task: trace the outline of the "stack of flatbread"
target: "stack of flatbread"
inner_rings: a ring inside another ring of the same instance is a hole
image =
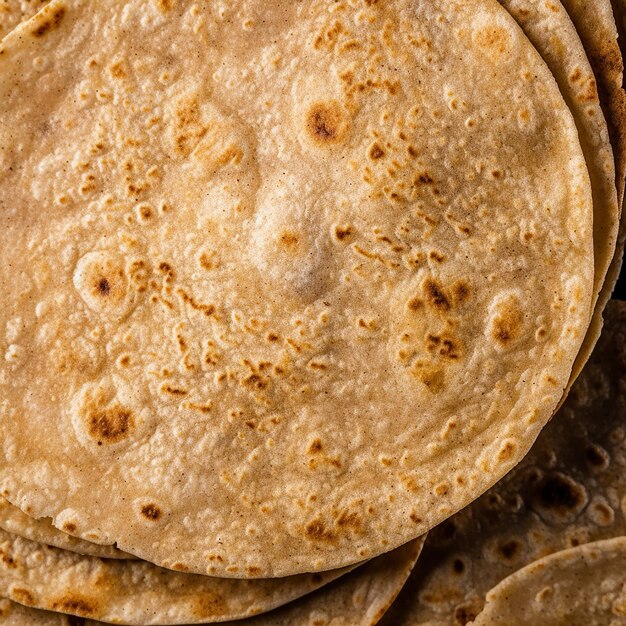
[[[626,163],[626,101],[619,33],[626,29],[625,0],[403,0],[0,0],[0,624],[89,625],[108,623],[144,626],[224,623],[236,626],[626,625],[626,304],[609,300],[620,270],[626,232],[622,212]]]

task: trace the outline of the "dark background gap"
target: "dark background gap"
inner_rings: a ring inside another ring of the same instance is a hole
[[[612,297],[616,299],[622,300],[626,300],[626,267],[623,266],[616,286]]]

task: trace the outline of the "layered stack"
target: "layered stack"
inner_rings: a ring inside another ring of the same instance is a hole
[[[626,162],[626,102],[617,27],[626,26],[625,3],[536,0],[209,0],[0,0],[0,537],[0,624],[203,624],[341,626],[456,624],[626,624],[626,305],[608,301],[618,275],[626,232],[621,218]]]

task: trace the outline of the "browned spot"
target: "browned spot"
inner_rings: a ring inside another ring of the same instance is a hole
[[[498,453],[498,460],[503,461],[508,460],[512,458],[516,448],[514,444],[509,441],[504,444]]]
[[[608,453],[601,447],[595,444],[589,444],[585,449],[585,457],[588,464],[591,468],[602,469],[608,467],[610,459]]]
[[[409,156],[413,159],[414,159],[418,156],[418,152],[416,148],[410,145],[408,146],[407,147],[407,152]]]
[[[141,506],[141,512],[144,517],[152,521],[157,521],[161,517],[162,513],[160,509],[157,505],[151,503]]]
[[[205,316],[210,317],[215,314],[215,306],[212,304],[208,304],[198,303],[195,298],[187,293],[182,289],[178,289],[177,293],[182,300],[193,309],[203,313]]]
[[[510,561],[515,559],[519,554],[521,550],[521,545],[518,541],[514,540],[510,540],[498,546],[498,552],[505,560]]]
[[[284,247],[292,249],[296,248],[299,242],[299,238],[296,234],[287,232],[281,235],[280,240],[281,243]]]
[[[177,562],[171,565],[172,569],[178,571],[185,572],[189,571],[189,568],[185,565],[181,563]]]
[[[100,278],[97,284],[97,289],[99,293],[105,296],[109,295],[110,291],[110,286],[109,281],[105,278]]]
[[[259,567],[251,566],[247,566],[246,570],[249,576],[257,576],[259,575],[261,571]]]
[[[88,414],[88,429],[89,433],[93,438],[98,440],[99,446],[102,442],[111,443],[115,443],[124,439],[128,436],[134,427],[134,419],[133,414],[129,409],[117,404],[106,408],[100,409],[93,408]]]
[[[273,333],[268,333],[267,337],[266,337],[268,341],[272,342],[276,342],[279,341],[280,337],[277,334]]]
[[[123,62],[119,61],[114,63],[109,67],[109,71],[112,77],[117,78],[122,78],[126,77],[126,73],[125,68]]]
[[[59,7],[50,15],[46,15],[45,21],[38,23],[32,33],[36,37],[41,37],[58,27],[66,13],[65,7]]]
[[[462,575],[465,571],[466,567],[464,561],[459,558],[455,558],[452,564],[452,566],[453,572],[458,575]]]
[[[177,0],[154,0],[157,8],[160,12],[165,13],[169,12],[176,4]]]
[[[412,521],[416,524],[420,524],[422,521],[422,519],[413,512],[409,516],[411,520]]]
[[[35,601],[34,597],[28,590],[21,588],[13,588],[11,594],[11,598],[23,605],[34,605]]]
[[[340,105],[335,100],[323,103],[318,103],[312,106],[309,110],[306,117],[306,127],[310,138],[316,143],[320,145],[331,145],[339,142],[345,134],[346,128],[345,115]]]
[[[407,304],[407,308],[412,311],[417,311],[423,308],[424,304],[422,300],[416,296],[408,300]]]
[[[541,479],[538,484],[534,503],[540,510],[546,510],[560,518],[567,518],[574,514],[578,513],[585,505],[587,500],[586,492],[583,486],[578,483],[571,478],[561,473],[556,472]]]
[[[7,567],[11,569],[13,569],[17,568],[17,564],[14,558],[4,552],[0,550],[0,561]]]
[[[510,36],[506,29],[493,25],[491,26],[487,26],[475,32],[475,40],[478,45],[486,50],[486,51],[496,53],[500,55],[506,53],[510,45]]]
[[[372,160],[378,160],[384,157],[386,153],[382,147],[377,143],[375,143],[369,148],[368,155]]]
[[[442,254],[438,252],[433,250],[434,251],[430,251],[429,256],[430,259],[440,263],[444,262],[445,258],[446,257]]]
[[[257,389],[261,390],[266,388],[268,384],[267,381],[257,374],[251,374],[242,381],[244,385]]]
[[[343,511],[337,519],[337,525],[342,528],[346,528],[346,527],[354,529],[359,530],[362,526],[360,518],[356,512]]]
[[[433,367],[426,363],[420,362],[416,362],[411,369],[412,374],[425,385],[428,390],[434,393],[440,392],[444,388],[445,376],[443,370]]]
[[[426,296],[427,301],[435,308],[441,311],[446,312],[450,310],[451,306],[448,298],[439,284],[432,279],[426,279],[423,284],[423,290]]]
[[[334,235],[336,239],[343,242],[350,238],[353,233],[353,228],[350,226],[334,226]]]
[[[426,345],[425,345],[427,352],[440,356],[446,359],[455,360],[459,359],[461,355],[461,346],[459,342],[448,334],[444,333],[440,335],[428,334],[426,337]]]
[[[223,615],[228,611],[228,606],[226,601],[220,594],[207,592],[194,599],[194,603],[193,612],[196,617],[200,619]]]
[[[180,388],[174,387],[168,384],[164,384],[160,388],[162,392],[170,395],[177,396],[183,396],[188,394],[188,391]]]
[[[580,69],[581,68],[575,68],[571,74],[570,77],[571,82],[577,82],[582,77],[582,73]]]
[[[492,329],[492,335],[496,342],[502,346],[506,346],[511,342],[516,340],[519,336],[521,332],[523,318],[522,314],[517,307],[508,306],[502,308],[494,319]]]
[[[468,284],[463,281],[456,281],[452,286],[452,291],[454,300],[457,304],[461,304],[465,303],[468,299],[470,295],[470,289]]]
[[[318,519],[314,519],[305,526],[305,533],[307,538],[313,541],[332,543],[336,540],[336,535],[331,531],[327,529],[322,521]]]
[[[475,620],[480,610],[470,605],[461,605],[456,607],[454,615],[454,626],[465,626]]]
[[[64,522],[61,529],[68,533],[72,533],[76,532],[77,528],[76,524],[69,522]]]
[[[427,173],[427,172],[423,172],[425,173],[418,174],[415,179],[416,183],[427,184],[432,184],[434,181],[430,174]]]
[[[94,616],[97,614],[99,607],[98,602],[94,599],[74,594],[68,594],[51,603],[51,609],[62,612],[74,613],[86,616]]]

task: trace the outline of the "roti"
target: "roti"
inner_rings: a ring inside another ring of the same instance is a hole
[[[626,536],[581,546],[552,555],[530,565],[505,580],[488,594],[485,609],[475,622],[476,626],[503,624],[514,626],[541,624],[547,626],[559,626],[565,623],[574,626],[617,626],[626,622]]]
[[[229,621],[230,626],[300,626],[307,623],[359,626],[373,626],[391,603],[408,577],[419,555],[423,542],[421,538],[376,558],[336,581],[299,600],[266,614],[242,620]],[[71,594],[73,601],[71,605],[45,600],[51,595],[49,586],[45,593],[34,595],[32,583],[29,590],[17,592],[14,584],[13,595],[21,602],[29,601],[32,606],[27,606],[0,599],[0,624],[34,623],[58,626],[74,623],[61,613],[45,611],[33,607],[51,604],[57,610],[65,610],[80,615],[93,615],[95,611],[104,619],[119,614],[121,607],[125,604],[123,623],[135,623],[139,616],[136,608],[147,600],[145,593],[134,599],[130,597],[130,590],[105,599],[100,592],[97,604],[93,595],[94,588],[87,583],[86,589],[81,582]],[[166,611],[172,618],[175,608],[163,606],[171,599],[171,592],[167,585],[159,585],[160,596],[154,588],[151,607],[144,606],[144,619],[140,620],[141,624],[152,623],[148,616],[157,623],[157,614],[160,610],[162,620]],[[68,584],[67,572],[60,571],[62,560],[53,557],[53,564],[48,574],[58,576]],[[103,623],[87,619],[84,626]],[[132,585],[134,589],[145,583],[133,581]],[[80,601],[75,596],[77,590],[81,592]],[[207,603],[210,597],[207,593],[204,597]],[[86,583],[86,578],[81,574],[82,581]],[[124,580],[129,575],[125,571]]]
[[[0,40],[21,22],[31,17],[46,4],[50,0],[0,0]]]
[[[512,18],[494,1],[359,3],[264,3],[240,0],[220,9],[215,3],[135,2],[56,0],[5,38],[0,49],[2,214],[0,280],[5,357],[0,374],[0,493],[13,504],[81,538],[112,545],[158,565],[218,576],[262,578],[335,568],[367,559],[420,535],[477,497],[523,457],[562,395],[588,324],[593,293],[592,206],[590,182],[575,123],[549,70]]]
[[[397,626],[436,625],[465,625],[481,613],[488,590],[530,563],[548,555],[586,543],[626,535],[626,430],[623,417],[626,411],[626,303],[612,301],[607,310],[607,322],[597,347],[560,411],[546,427],[526,458],[510,474],[468,507],[431,532],[418,566],[384,624]]]
[[[155,624],[195,624],[230,621],[255,615],[285,604],[321,587],[345,574],[349,569],[313,574],[303,574],[283,579],[238,580],[188,574],[164,569],[143,561],[102,559],[48,546],[0,530],[0,593],[5,597],[28,606],[81,616],[97,618],[107,622],[142,625]]]

